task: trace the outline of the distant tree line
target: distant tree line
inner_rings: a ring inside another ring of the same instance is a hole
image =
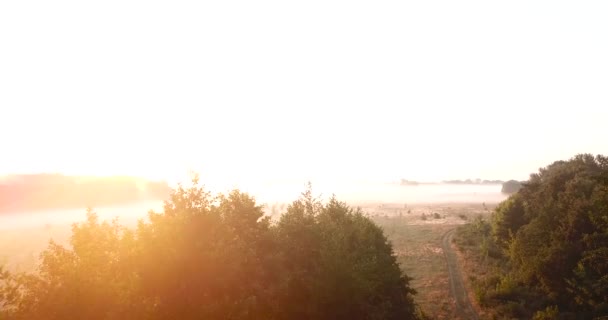
[[[542,169],[521,186],[520,190],[498,206],[489,223],[480,219],[460,230],[462,242],[476,243],[491,271],[490,275],[475,283],[477,296],[481,304],[497,311],[499,318],[538,319],[593,319],[608,316],[608,158],[600,155],[596,156],[585,154],[574,157],[568,161],[558,161]]]
[[[57,174],[33,174],[31,175],[16,175],[5,177],[0,180],[0,213],[31,210],[78,208],[95,207],[124,204],[137,201],[154,199],[163,200],[167,198],[171,190],[166,182],[154,182],[132,177],[76,177]]]
[[[501,180],[489,180],[473,179],[475,180],[469,179],[465,179],[467,180],[448,180],[442,181],[442,183],[447,184],[456,184],[477,185],[497,185],[502,184],[505,182]]]
[[[464,185],[499,185],[505,183],[504,181],[500,180],[485,180],[477,179],[471,180],[473,179],[459,180],[444,180],[439,183],[435,182],[421,182],[410,180],[404,179],[400,179],[400,185],[408,186],[423,185],[443,184]]]
[[[409,286],[410,278],[400,270],[391,246],[381,229],[362,213],[333,198],[325,204],[313,197],[310,189],[287,207],[278,221],[272,223],[252,197],[238,191],[214,196],[202,189],[195,180],[192,187],[174,189],[162,213],[150,212],[147,221],[141,221],[135,230],[126,229],[114,222],[102,222],[90,211],[86,222],[74,226],[70,244],[66,247],[51,242],[47,250],[42,253],[40,267],[36,273],[13,274],[0,270],[0,320],[26,319],[168,319],[328,319],[418,319],[422,317],[413,300],[414,290]]]

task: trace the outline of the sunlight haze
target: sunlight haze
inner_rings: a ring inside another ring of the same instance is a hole
[[[3,1],[0,5],[0,174],[46,172],[105,175],[128,174],[176,181],[185,179],[191,170],[200,172],[203,182],[233,184],[278,180],[363,180],[396,181],[402,178],[427,181],[454,179],[526,179],[530,173],[557,159],[567,159],[577,153],[606,153],[608,109],[608,3],[604,1],[573,2],[559,1],[390,1],[380,2],[364,1],[184,1],[180,3],[155,1]]]

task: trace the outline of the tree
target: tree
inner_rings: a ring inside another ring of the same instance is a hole
[[[360,212],[334,199],[325,204],[312,197],[310,189],[288,207],[286,212],[276,224],[272,224],[252,197],[238,191],[214,196],[204,190],[195,176],[192,186],[175,188],[161,213],[149,212],[148,221],[141,221],[135,230],[126,229],[114,222],[101,222],[94,212],[87,212],[87,222],[74,225],[70,243],[67,248],[51,242],[41,256],[41,263],[37,273],[13,275],[0,270],[0,303],[6,319],[296,319],[414,319],[418,317],[408,277],[401,272],[389,243],[381,230]]]
[[[280,252],[287,263],[287,289],[283,304],[291,308],[281,316],[285,319],[405,319],[414,317],[416,310],[412,297],[415,292],[409,285],[409,278],[400,271],[390,244],[379,227],[374,224],[358,210],[353,209],[333,198],[327,204],[323,204],[312,198],[308,191],[302,199],[293,203],[282,218],[277,226],[282,239]]]
[[[585,154],[577,156],[567,161],[557,161],[533,174],[520,190],[498,206],[492,218],[492,232],[497,243],[504,249],[506,262],[509,268],[504,276],[514,280],[523,288],[536,297],[537,301],[546,301],[537,314],[545,317],[558,311],[562,315],[573,314],[582,319],[608,315],[608,159],[602,155],[594,156]]]
[[[492,234],[497,244],[504,249],[520,228],[527,223],[524,209],[524,205],[521,197],[516,194],[498,205],[492,217]]]
[[[510,180],[503,183],[501,192],[505,194],[513,194],[519,191],[522,187],[522,183],[518,181],[514,180]]]

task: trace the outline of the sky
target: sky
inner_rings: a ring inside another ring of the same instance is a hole
[[[173,180],[183,179],[190,170],[198,171],[204,181],[230,181],[234,183],[273,180],[359,179],[382,180],[523,179],[543,165],[581,153],[608,154],[608,2],[604,1],[281,1],[37,1],[0,1],[0,174],[47,172],[105,175],[126,174]]]

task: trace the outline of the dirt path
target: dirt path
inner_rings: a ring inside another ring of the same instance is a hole
[[[460,317],[467,319],[479,320],[479,317],[470,302],[458,264],[456,253],[452,249],[451,245],[452,239],[455,229],[452,229],[444,234],[442,238],[442,246],[448,268],[451,289],[451,293],[455,300],[456,304],[456,309]]]

